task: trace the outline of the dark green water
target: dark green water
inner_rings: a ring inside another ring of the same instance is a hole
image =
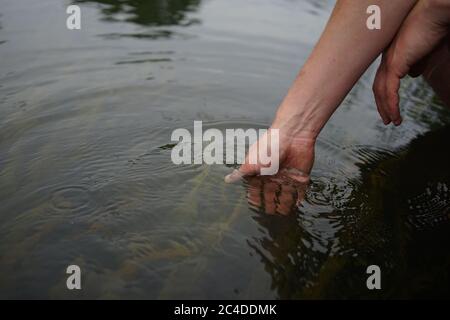
[[[222,180],[231,167],[198,165],[174,166],[170,159],[170,135],[175,128],[192,128],[194,120],[202,120],[207,128],[262,128],[269,125],[276,108],[317,39],[332,8],[334,1],[314,0],[130,0],[78,1],[82,11],[82,30],[69,32],[65,26],[67,1],[0,0],[0,298],[373,298],[450,297],[450,157],[448,151],[450,112],[441,106],[424,82],[405,80],[402,91],[403,124],[400,128],[384,127],[378,117],[370,88],[375,69],[368,70],[323,131],[317,145],[315,168],[302,205],[288,215],[272,215],[247,202],[248,184],[225,185]],[[82,267],[82,291],[67,291],[65,268],[72,263]],[[382,291],[369,291],[366,287],[366,267],[377,263],[382,270]]]

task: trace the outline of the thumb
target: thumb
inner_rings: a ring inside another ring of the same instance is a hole
[[[234,171],[229,174],[225,176],[225,182],[228,183],[233,183],[238,181],[247,176],[252,176],[256,175],[260,173],[260,165],[259,165],[244,163],[239,169],[235,169]]]

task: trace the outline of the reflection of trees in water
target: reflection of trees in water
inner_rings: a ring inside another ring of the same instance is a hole
[[[325,240],[317,239],[315,234],[308,231],[300,215],[292,214],[288,216],[258,214],[254,218],[262,228],[266,232],[264,236],[255,237],[249,240],[249,245],[259,256],[265,267],[265,271],[271,275],[272,281],[271,289],[276,291],[279,298],[284,299],[293,299],[314,297],[314,283],[318,275],[318,270],[327,264],[327,257],[331,248],[328,245],[332,243]]]
[[[303,208],[301,213],[287,217],[271,216],[259,213],[254,217],[266,234],[252,239],[248,243],[258,255],[272,279],[272,287],[280,298],[296,298],[421,297],[448,297],[450,293],[450,256],[447,251],[450,244],[450,179],[448,141],[450,137],[450,126],[426,134],[414,140],[408,147],[394,155],[380,150],[365,150],[366,160],[361,163],[361,179],[343,207],[322,213],[316,212],[312,218],[322,220],[322,234],[311,232],[311,227],[305,224],[305,217],[311,216],[311,211],[316,210],[313,206]],[[369,291],[366,286],[366,268],[373,263],[379,265],[382,271],[382,291]],[[325,220],[340,226],[332,237],[323,226]]]
[[[136,23],[141,25],[152,26],[179,25],[187,25],[198,22],[198,19],[187,18],[187,13],[196,10],[201,2],[201,0],[77,0],[76,3],[97,3],[102,5],[102,12],[109,21],[121,20],[118,15],[125,14],[129,16],[124,20]]]

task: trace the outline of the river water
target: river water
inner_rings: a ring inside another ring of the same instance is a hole
[[[267,128],[281,99],[318,38],[335,2],[326,0],[107,0],[69,2],[57,0],[0,0],[0,298],[181,298],[248,299],[449,297],[450,293],[450,177],[448,148],[450,112],[441,105],[427,85],[420,80],[404,80],[401,94],[404,123],[398,128],[384,126],[378,116],[371,90],[376,65],[367,71],[321,133],[317,146],[311,185],[306,190],[302,204],[288,214],[273,214],[266,206],[258,207],[248,201],[249,183],[225,184],[222,179],[233,167],[222,165],[174,165],[171,160],[171,132],[177,128],[193,129],[193,120],[202,120],[206,128]],[[73,263],[81,267],[82,290],[66,290],[66,268]],[[374,263],[382,269],[382,290],[368,291],[366,268]],[[66,7],[72,3],[81,7],[81,30],[66,29]]]

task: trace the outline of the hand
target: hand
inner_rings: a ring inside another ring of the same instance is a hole
[[[272,214],[288,215],[296,211],[296,209],[304,198],[307,185],[308,179],[292,179],[298,174],[294,170],[282,169],[276,176],[255,176],[246,178],[247,192],[247,199],[250,206],[251,207],[259,212],[262,211],[267,214]],[[301,174],[298,177],[303,178]]]
[[[400,124],[402,120],[399,110],[399,97],[398,92],[400,85],[400,80],[409,73],[411,76],[417,76],[423,73],[427,66],[427,59],[432,52],[437,48],[449,32],[450,12],[450,1],[446,0],[420,0],[405,20],[402,26],[391,44],[383,54],[382,61],[378,69],[374,82],[373,89],[378,110],[383,121],[387,125],[392,121],[396,126]]]
[[[244,178],[247,185],[247,198],[249,205],[259,211],[263,210],[266,214],[278,214],[287,215],[294,211],[296,206],[303,200],[306,188],[309,182],[309,174],[313,165],[314,157],[315,134],[309,133],[303,130],[299,130],[298,122],[295,116],[291,116],[289,121],[282,121],[283,115],[288,115],[293,113],[283,111],[280,107],[278,114],[278,120],[275,120],[268,132],[274,129],[279,129],[279,171],[275,174],[271,176],[260,175],[260,171],[263,166],[259,163],[250,165],[249,160],[253,157],[257,159],[258,146],[270,146],[271,144],[267,143],[268,135],[265,135],[258,141],[251,146],[244,162],[239,169],[234,171],[225,177],[226,183],[231,183]]]
[[[291,179],[300,183],[304,183],[309,180],[309,176],[314,160],[314,152],[315,136],[298,130],[295,122],[295,116],[288,121],[284,122],[276,120],[264,136],[250,147],[244,162],[239,169],[234,171],[225,177],[226,183],[232,183],[244,177],[248,177],[260,175],[262,169],[270,165],[263,165],[258,161],[251,161],[248,159],[261,159],[258,155],[258,150],[271,146],[270,135],[271,130],[278,129],[279,136],[278,147],[278,155],[279,173],[284,172],[277,177],[290,177]],[[271,154],[272,158],[277,155]],[[263,152],[267,151],[263,149]]]
[[[314,145],[317,136],[355,83],[374,60],[394,37],[398,30],[403,20],[418,0],[404,0],[400,1],[384,0],[376,0],[377,4],[384,9],[384,32],[374,33],[366,28],[356,26],[365,24],[365,16],[360,14],[366,10],[368,1],[353,1],[339,0],[317,44],[304,64],[278,109],[276,118],[270,129],[279,129],[279,161],[280,169],[295,169],[302,174],[295,174],[292,178],[304,178],[309,175],[314,161]],[[260,164],[250,164],[248,157],[243,165],[225,178],[228,183],[244,177],[257,175],[264,166]],[[257,152],[258,142],[249,149],[250,158],[254,158]],[[262,142],[266,142],[267,136],[262,138]],[[373,37],[369,41],[365,41],[369,36]],[[338,82],[333,75],[338,75]],[[350,49],[358,46],[358,50]],[[288,170],[291,175],[293,170]]]

